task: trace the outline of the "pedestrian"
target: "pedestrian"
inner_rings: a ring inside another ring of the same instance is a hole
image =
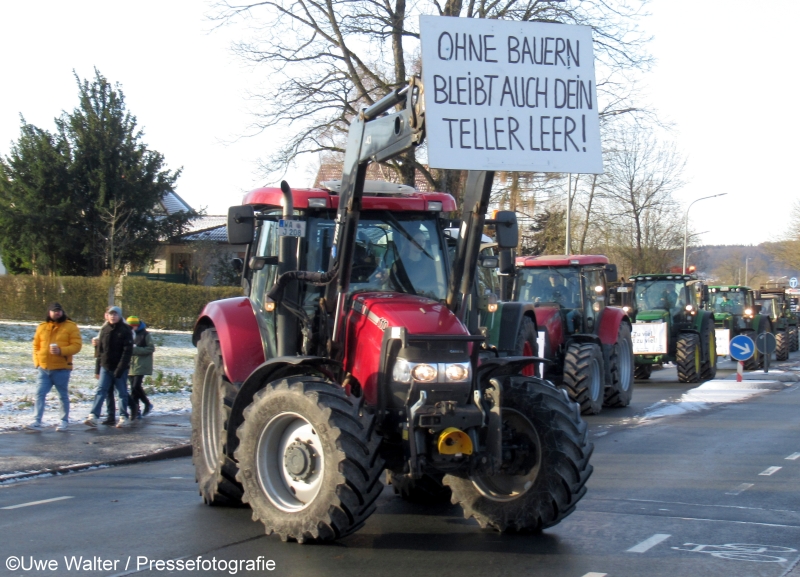
[[[68,391],[68,385],[73,367],[72,357],[82,349],[82,339],[77,325],[70,320],[59,303],[53,302],[48,307],[46,320],[37,327],[33,341],[33,362],[38,371],[38,387],[35,405],[35,421],[26,427],[32,430],[41,430],[46,396],[54,386],[60,398],[60,424],[56,427],[56,431],[65,431],[68,427],[70,405]]]
[[[106,398],[106,419],[102,421],[102,425],[113,426],[117,425],[116,414],[116,409],[114,387],[111,387],[108,391]],[[96,360],[99,357],[97,349],[99,337],[99,331],[98,335],[92,339],[92,344],[94,348],[94,356]],[[105,326],[105,322],[103,326]]]
[[[152,411],[153,406],[147,397],[142,385],[144,376],[153,374],[153,355],[155,348],[153,338],[147,330],[145,322],[136,316],[129,316],[126,322],[133,330],[133,345],[131,365],[129,373],[130,395],[129,402],[132,420],[146,416]],[[140,414],[139,401],[143,402],[143,410]]]
[[[105,318],[106,322],[101,329],[98,338],[95,378],[99,379],[90,415],[85,419],[85,424],[91,427],[97,426],[103,403],[111,388],[116,388],[119,398],[119,408],[120,418],[117,424],[118,428],[124,427],[129,423],[128,407],[127,378],[133,346],[132,329],[123,321],[121,308],[115,306],[111,306],[106,309]]]

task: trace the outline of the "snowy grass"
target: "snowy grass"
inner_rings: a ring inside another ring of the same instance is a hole
[[[33,337],[38,323],[5,321],[0,321],[0,431],[18,429],[32,421],[37,388],[37,372],[33,365],[32,348]],[[144,380],[145,389],[154,405],[153,415],[190,411],[190,395],[196,348],[191,344],[191,334],[187,332],[152,330],[148,329],[155,341],[154,374]],[[70,422],[81,422],[89,413],[96,386],[94,375],[95,361],[90,339],[98,334],[100,326],[80,326],[84,347],[81,352],[73,357],[74,368],[70,380]],[[57,425],[59,401],[54,388],[47,397],[43,423]]]

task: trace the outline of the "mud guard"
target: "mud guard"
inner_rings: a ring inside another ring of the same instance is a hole
[[[196,345],[201,333],[208,328],[215,328],[218,332],[223,361],[224,375],[233,383],[241,383],[260,365],[266,360],[261,335],[251,301],[246,297],[236,297],[207,303],[200,315],[193,330],[192,342]]]
[[[611,307],[606,307],[601,314],[597,334],[600,340],[603,345],[612,345],[616,344],[619,331],[619,327],[622,322],[627,322],[630,326],[630,320],[626,313],[621,308]]]
[[[515,351],[517,338],[524,316],[529,316],[534,324],[534,329],[538,332],[533,303],[511,302],[504,302],[499,304],[498,311],[491,315],[487,324],[489,328],[489,344],[497,347],[499,352]]]
[[[329,358],[319,357],[286,356],[267,360],[255,369],[244,381],[239,389],[231,407],[227,430],[227,454],[232,455],[238,446],[238,438],[236,434],[237,429],[244,421],[243,415],[244,411],[253,401],[254,395],[268,383],[277,378],[303,373],[303,367],[311,367],[318,368],[327,365],[337,364]]]

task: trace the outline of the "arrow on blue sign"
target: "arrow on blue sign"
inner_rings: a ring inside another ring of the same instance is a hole
[[[744,361],[753,356],[755,348],[754,342],[749,336],[743,335],[739,335],[730,340],[730,356],[737,361]]]

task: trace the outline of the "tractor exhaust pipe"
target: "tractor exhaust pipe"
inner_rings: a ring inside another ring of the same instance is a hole
[[[297,319],[284,307],[278,307],[276,313],[277,356],[295,356],[299,353],[297,343]],[[297,257],[297,237],[283,236],[279,240],[279,253],[278,276],[290,271],[296,271],[298,266]],[[295,220],[291,187],[286,181],[281,181],[281,188],[283,195],[282,219],[287,220]],[[298,281],[290,281],[286,287],[281,298],[287,298],[292,302],[296,302],[298,294]]]

